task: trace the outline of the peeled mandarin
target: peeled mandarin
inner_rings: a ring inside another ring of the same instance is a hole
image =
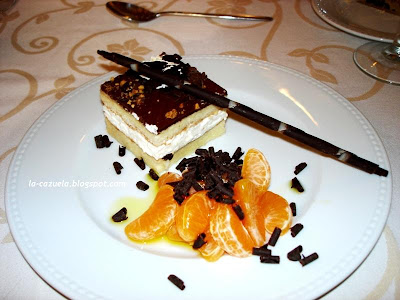
[[[207,191],[201,191],[193,194],[186,198],[180,206],[178,207],[175,219],[177,231],[182,239],[187,242],[195,241],[199,234],[204,233],[209,224],[210,204],[210,200],[207,196]]]
[[[264,215],[260,212],[258,202],[258,195],[256,187],[253,182],[248,179],[241,179],[235,183],[234,188],[234,198],[240,206],[245,216],[242,222],[244,226],[247,230],[251,237],[256,247],[260,247],[266,243],[266,238],[264,222]]]
[[[244,257],[251,255],[254,244],[248,232],[234,211],[231,205],[217,203],[216,207],[211,214],[210,225],[210,231],[213,238],[224,251],[233,256]]]
[[[268,188],[270,184],[271,176],[271,171],[270,166],[263,153],[256,149],[252,148],[246,152],[243,162],[242,173],[242,178],[248,179],[253,182],[256,187],[259,194],[264,193]]]
[[[139,217],[125,227],[125,234],[131,239],[141,241],[151,240],[163,236],[167,232],[174,222],[178,204],[173,197],[174,192],[172,187],[168,185],[164,185],[159,190],[153,202],[147,210]]]
[[[271,235],[276,226],[282,230],[281,235],[285,234],[290,228],[292,223],[292,212],[289,203],[284,198],[279,195],[269,191],[268,191],[261,195],[258,202],[259,206],[259,209],[263,216],[264,220],[264,224],[267,235]]]

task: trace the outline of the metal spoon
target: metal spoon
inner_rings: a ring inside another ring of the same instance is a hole
[[[274,19],[272,17],[262,16],[256,16],[244,14],[234,15],[217,14],[203,13],[183,12],[175,11],[167,11],[154,13],[146,9],[133,4],[124,2],[116,1],[111,1],[106,4],[107,8],[116,15],[128,21],[133,22],[145,22],[150,21],[161,16],[180,16],[203,17],[229,19],[251,20],[264,21],[271,21]]]

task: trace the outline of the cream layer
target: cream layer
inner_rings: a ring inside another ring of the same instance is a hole
[[[209,116],[198,123],[185,129],[177,135],[170,139],[165,141],[165,143],[159,146],[156,146],[151,143],[138,131],[130,127],[121,117],[110,110],[103,104],[103,109],[105,117],[118,129],[127,136],[141,148],[144,152],[158,160],[170,153],[174,153],[178,150],[194,140],[200,137],[209,130],[216,126],[220,122],[227,119],[228,114],[224,111],[220,110],[215,114]]]

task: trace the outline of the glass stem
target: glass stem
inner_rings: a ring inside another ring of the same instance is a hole
[[[398,30],[398,31],[394,38],[393,43],[384,49],[383,54],[385,57],[391,60],[400,62],[400,30]]]

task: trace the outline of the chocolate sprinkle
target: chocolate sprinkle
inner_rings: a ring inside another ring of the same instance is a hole
[[[111,147],[110,146],[113,142],[110,141],[107,135],[98,135],[94,137],[96,145],[96,147],[100,149],[105,147],[107,148]]]
[[[194,242],[192,247],[194,248],[192,249],[197,249],[201,248],[205,243],[206,245],[206,241],[203,239],[207,236],[206,235],[205,233],[201,233]]]
[[[143,191],[145,191],[149,188],[149,184],[148,186],[145,182],[141,181],[138,181],[136,184],[137,188]]]
[[[299,260],[299,261],[303,267],[308,264],[314,261],[319,258],[318,254],[316,253],[314,253],[310,255]]]
[[[179,278],[175,275],[172,274],[168,276],[168,280],[170,281],[181,290],[184,290],[185,288],[184,282]]]
[[[280,262],[280,258],[279,256],[275,256],[269,255],[271,256],[261,256],[260,258],[260,262],[262,263],[275,264],[279,264]]]
[[[297,175],[303,170],[307,167],[307,163],[303,162],[301,163],[295,167],[294,174]]]
[[[98,135],[94,137],[96,145],[97,148],[99,149],[104,148],[103,142],[102,135]]]
[[[166,160],[171,160],[173,158],[173,154],[171,153],[170,153],[166,155],[161,159]]]
[[[115,222],[121,222],[127,219],[128,218],[127,215],[127,209],[124,207],[122,208],[116,213],[112,216],[112,220]]]
[[[150,169],[149,172],[150,177],[154,180],[157,181],[159,178],[158,174],[152,169]]]
[[[292,201],[289,205],[291,209],[293,217],[294,216],[298,215],[297,214],[296,204],[293,202]]]
[[[121,174],[121,170],[123,169],[122,165],[118,162],[114,162],[113,164],[115,171],[118,175]]]
[[[122,157],[125,155],[126,151],[126,147],[122,146],[119,146],[119,156]]]
[[[291,188],[293,188],[297,189],[300,193],[304,192],[304,189],[301,184],[297,178],[298,177],[294,177],[292,180]]]
[[[291,227],[290,231],[291,229],[291,236],[293,237],[297,236],[298,233],[302,230],[304,226],[300,223],[295,224],[293,227]]]
[[[266,248],[261,248],[263,247],[259,248],[253,247],[252,252],[253,255],[262,256],[264,257],[271,256],[271,250]]]
[[[287,258],[292,261],[300,261],[302,259],[301,254],[303,248],[300,244],[299,246],[290,251],[287,255]]]
[[[245,216],[239,204],[236,205],[235,206],[234,204],[233,209],[238,217],[239,217],[240,220],[243,220]]]
[[[102,138],[103,143],[104,147],[109,148],[113,142],[110,141],[108,136],[107,135],[103,135]]]
[[[233,204],[237,201],[231,198],[227,197],[226,198],[222,198],[220,202],[224,204]]]
[[[279,238],[281,233],[281,229],[277,227],[275,227],[273,232],[268,242],[269,245],[271,246],[275,246]]]
[[[176,167],[183,175],[183,179],[174,186],[174,199],[181,204],[186,196],[187,198],[190,188],[194,188],[196,191],[203,190],[207,190],[208,197],[218,202],[222,202],[228,204],[232,204],[235,202],[232,198],[234,194],[233,189],[234,185],[241,177],[241,168],[236,164],[234,159],[228,153],[221,150],[215,151],[214,146],[207,149],[198,148],[195,152],[196,156],[182,159]],[[241,152],[237,150],[236,157],[240,157]]]
[[[144,170],[145,168],[146,167],[144,162],[143,159],[135,158],[134,157],[134,162],[138,165],[140,169]]]

